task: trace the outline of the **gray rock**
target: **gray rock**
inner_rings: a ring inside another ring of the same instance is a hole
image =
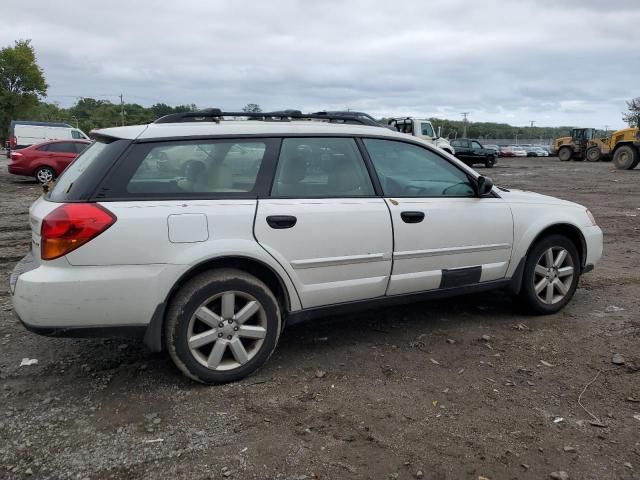
[[[482,334],[481,340],[486,341],[484,342],[488,342],[492,339],[491,338],[489,335],[485,334],[483,336]]]
[[[616,365],[623,365],[625,364],[625,360],[623,356],[621,354],[617,353],[615,353],[612,358],[612,363]]]
[[[555,480],[569,480],[570,478],[568,473],[564,471],[558,471],[556,472],[552,472],[549,477]]]

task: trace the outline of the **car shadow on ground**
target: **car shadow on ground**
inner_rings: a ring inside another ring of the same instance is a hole
[[[274,380],[284,372],[304,368],[306,357],[336,357],[337,361],[354,345],[396,344],[405,347],[420,338],[422,343],[443,342],[450,337],[460,337],[468,330],[503,324],[521,315],[519,307],[508,294],[499,291],[438,300],[428,301],[359,312],[355,314],[323,317],[289,326],[284,329],[273,357],[256,373],[237,383],[241,384]],[[109,378],[111,392],[123,389],[146,391],[172,385],[179,388],[197,387],[195,383],[184,377],[173,364],[167,352],[155,353],[148,352],[139,340],[119,338],[95,339],[37,338],[34,349],[56,353],[45,357],[39,376],[45,376],[48,384],[58,383],[64,376],[85,377],[89,380],[104,376]]]

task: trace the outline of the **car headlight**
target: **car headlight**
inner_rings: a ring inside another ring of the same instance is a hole
[[[595,218],[591,212],[587,208],[586,213],[589,219],[592,223],[593,226],[596,226],[597,224]]]

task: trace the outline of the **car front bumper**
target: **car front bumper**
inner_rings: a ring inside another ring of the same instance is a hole
[[[590,265],[590,268],[585,268],[585,272],[591,270],[601,258],[603,253],[603,231],[597,226],[590,226],[588,227],[583,227],[582,231],[585,241],[586,252],[585,267]]]

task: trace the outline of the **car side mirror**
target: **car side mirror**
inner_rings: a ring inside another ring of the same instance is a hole
[[[493,186],[493,182],[491,178],[483,176],[479,176],[476,181],[477,187],[477,193],[479,197],[489,194],[492,190]]]

